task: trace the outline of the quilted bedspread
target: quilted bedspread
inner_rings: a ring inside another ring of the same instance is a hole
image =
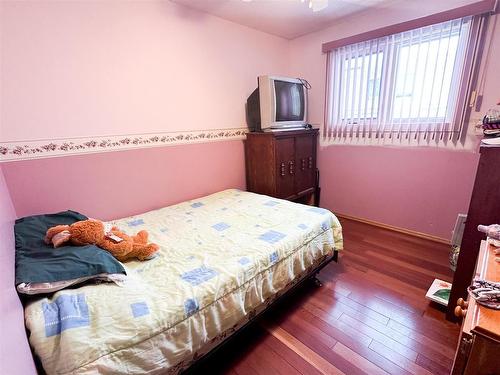
[[[142,262],[132,261],[125,264],[128,275],[126,283],[121,286],[109,283],[62,290],[52,295],[29,303],[25,308],[26,325],[30,333],[30,342],[48,374],[85,373],[177,373],[232,333],[329,256],[336,250],[342,250],[341,227],[336,217],[327,210],[236,190],[227,190],[206,197],[111,222],[130,234],[146,228],[150,234],[150,240],[160,245],[159,255],[154,259]]]

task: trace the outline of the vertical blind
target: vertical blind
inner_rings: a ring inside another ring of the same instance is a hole
[[[438,141],[459,140],[464,128],[466,99],[483,22],[482,16],[462,18],[337,48],[328,53],[327,68],[327,99],[325,117],[325,135],[332,140],[347,140],[355,138],[373,138],[412,139],[416,141]]]

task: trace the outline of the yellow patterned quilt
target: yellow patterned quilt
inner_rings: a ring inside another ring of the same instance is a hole
[[[342,250],[341,227],[336,217],[327,210],[237,190],[227,190],[209,196],[112,222],[131,234],[146,228],[150,234],[150,240],[160,245],[159,257],[144,262],[134,261],[126,263],[127,281],[123,286],[112,284],[89,285],[57,292],[48,298],[43,298],[30,303],[25,308],[26,325],[30,333],[30,342],[48,374],[85,373],[162,373],[166,372],[177,373],[232,333],[321,262],[335,250]]]

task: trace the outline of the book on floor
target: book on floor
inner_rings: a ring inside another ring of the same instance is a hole
[[[439,279],[435,279],[432,284],[428,290],[426,294],[426,298],[442,305],[447,306],[449,300],[451,289],[452,284],[448,282]]]

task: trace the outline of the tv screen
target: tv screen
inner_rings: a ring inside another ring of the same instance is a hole
[[[275,120],[276,122],[287,121],[303,121],[305,108],[304,101],[304,91],[302,83],[295,83],[277,80],[274,80],[275,95],[276,101],[276,109]]]

